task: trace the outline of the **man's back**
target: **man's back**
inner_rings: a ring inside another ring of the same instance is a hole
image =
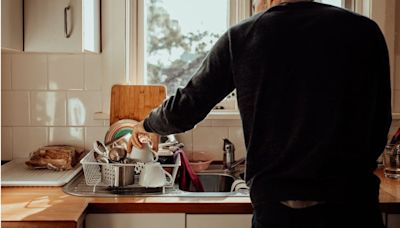
[[[263,13],[254,16],[232,28],[220,38],[193,77],[185,87],[180,89],[144,120],[143,126],[146,131],[165,135],[189,130],[204,118],[216,103],[236,88],[238,103],[242,119],[247,153],[246,181],[251,185],[251,195],[253,201],[278,200],[319,200],[338,201],[348,197],[378,197],[379,180],[373,174],[377,158],[384,148],[391,120],[389,67],[387,48],[383,37],[377,25],[369,19],[335,7],[308,1],[280,4]]]
[[[300,2],[279,5],[253,17],[230,30],[230,53],[234,84],[237,90],[238,103],[242,117],[245,140],[248,152],[246,180],[252,185],[252,197],[257,200],[287,200],[291,199],[312,200],[338,200],[350,194],[352,187],[358,187],[355,191],[366,191],[365,195],[376,193],[379,182],[372,174],[378,156],[383,150],[391,120],[390,99],[390,84],[387,51],[381,32],[375,23],[366,18],[338,8],[311,2]]]
[[[378,205],[379,180],[373,173],[377,158],[384,148],[388,131],[391,121],[390,80],[387,48],[382,34],[376,24],[369,19],[338,8],[308,1],[292,0],[297,3],[282,3],[261,14],[255,16],[232,28],[219,39],[187,85],[179,90],[135,128],[134,140],[138,146],[137,134],[155,132],[163,135],[181,132],[191,129],[207,115],[214,105],[236,88],[238,103],[242,119],[247,151],[246,179],[251,188],[251,199],[254,210],[253,227],[384,227]],[[268,0],[268,4],[283,2]]]

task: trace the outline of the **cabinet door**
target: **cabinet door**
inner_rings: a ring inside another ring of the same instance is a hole
[[[23,0],[1,0],[1,44],[2,50],[17,51],[22,51],[23,49]]]
[[[82,52],[82,0],[29,0],[24,2],[24,26],[25,38],[24,42],[25,46],[25,51],[30,52],[64,52],[75,53]]]
[[[185,214],[174,213],[168,214],[170,213],[126,213],[122,214],[118,213],[111,214],[88,214],[86,218],[86,228],[110,228],[114,227],[139,228],[160,228],[164,227],[179,228],[185,228]]]
[[[252,214],[203,214],[205,215],[188,214],[186,217],[186,228],[209,228],[213,227],[224,228],[250,228],[251,226]]]

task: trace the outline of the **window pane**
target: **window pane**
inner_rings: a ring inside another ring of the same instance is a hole
[[[177,88],[184,86],[196,71],[205,56],[215,42],[228,28],[228,0],[145,0],[145,11],[146,15],[145,26],[145,54],[144,58],[145,70],[144,80],[146,84],[165,84],[167,87],[168,95],[174,94]]]
[[[342,7],[342,0],[323,0],[320,2],[327,4],[333,5],[338,7]]]

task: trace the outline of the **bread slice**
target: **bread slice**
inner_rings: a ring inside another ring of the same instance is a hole
[[[39,149],[31,154],[30,160],[25,162],[28,167],[37,169],[38,168],[44,168],[61,171],[66,170],[70,170],[78,163],[84,152],[85,149],[72,146],[64,145],[56,145],[54,146],[47,146],[39,148]]]

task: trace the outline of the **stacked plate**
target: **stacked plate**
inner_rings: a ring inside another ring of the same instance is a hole
[[[104,141],[106,145],[114,140],[119,138],[129,133],[132,133],[132,128],[139,122],[131,119],[122,119],[112,124],[106,134]]]

